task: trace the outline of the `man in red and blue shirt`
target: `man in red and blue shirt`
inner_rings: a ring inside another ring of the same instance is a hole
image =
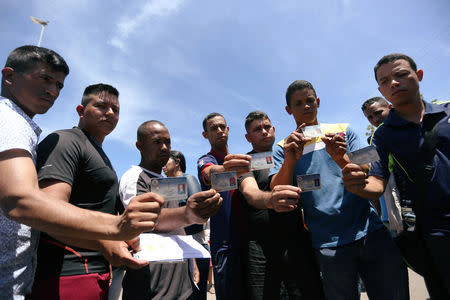
[[[239,199],[233,191],[220,192],[223,202],[221,208],[211,219],[211,253],[214,270],[216,296],[218,300],[223,299],[239,299],[243,298],[242,278],[241,249],[241,238],[240,215],[241,211]],[[249,171],[249,166],[251,158],[249,155],[237,154],[229,154],[227,141],[228,141],[229,128],[223,116],[218,113],[211,113],[204,118],[203,123],[203,135],[210,143],[211,147],[211,151],[199,158],[198,163],[198,176],[201,184],[202,190],[207,190],[211,188],[211,173],[217,172],[236,171],[238,176]]]

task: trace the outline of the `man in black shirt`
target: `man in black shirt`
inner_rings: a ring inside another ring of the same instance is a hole
[[[114,169],[102,148],[103,139],[114,130],[119,118],[119,93],[114,87],[104,84],[97,84],[86,87],[81,103],[76,109],[79,115],[78,127],[72,129],[56,131],[45,138],[38,146],[37,170],[40,187],[50,198],[61,199],[81,208],[112,214],[117,214],[118,180]],[[79,240],[42,233],[38,251],[38,266],[32,294],[32,299],[65,299],[69,298],[90,299],[107,299],[110,278],[108,258],[114,265],[126,265],[137,268],[145,266],[148,262],[135,260],[131,255],[125,242],[115,241]]]
[[[278,185],[270,193],[269,168],[248,173],[239,178],[239,189],[243,196],[244,218],[248,232],[247,250],[247,289],[249,299],[323,299],[323,293],[318,268],[315,263],[309,232],[304,228],[301,209],[298,203],[300,189],[290,185]],[[254,149],[247,154],[271,151],[275,138],[275,129],[272,125],[270,120],[264,112],[254,111],[247,116],[245,126],[247,131],[246,138],[252,145]]]

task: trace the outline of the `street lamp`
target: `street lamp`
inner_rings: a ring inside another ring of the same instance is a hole
[[[39,40],[37,46],[39,47],[41,43],[45,27],[49,22],[50,21],[44,21],[39,19],[32,16],[30,16],[31,21],[39,25],[42,25],[42,27]]]

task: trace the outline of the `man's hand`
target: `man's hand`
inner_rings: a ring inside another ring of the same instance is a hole
[[[250,171],[250,165],[251,157],[250,155],[240,154],[227,154],[229,155],[225,156],[223,166],[226,172],[231,171],[236,171],[238,177]]]
[[[297,187],[290,185],[277,185],[272,190],[270,199],[267,199],[265,204],[267,208],[272,209],[278,212],[288,212],[293,210],[297,208],[299,196],[301,191],[301,189]]]
[[[123,240],[131,240],[143,232],[152,231],[156,226],[162,207],[164,203],[164,199],[158,194],[149,192],[149,193],[142,194],[132,198],[128,206],[120,217],[120,220],[118,225],[119,235]]]
[[[324,142],[326,146],[326,150],[334,161],[337,161],[342,159],[346,153],[347,147],[346,141],[344,137],[340,135],[333,133],[328,133],[324,135],[326,136],[321,138],[323,142]]]
[[[346,141],[344,137],[340,135],[332,133],[328,133],[324,135],[326,136],[321,138],[323,142],[324,142],[326,146],[326,150],[329,154],[332,159],[338,164],[341,169],[345,167],[350,161],[346,154],[347,146]]]
[[[104,240],[100,241],[102,249],[100,251],[105,258],[111,265],[116,266],[125,266],[134,269],[139,269],[147,265],[148,265],[148,261],[143,260],[139,260],[133,257],[129,249],[129,245],[133,250],[139,250],[139,237],[127,242],[121,241],[110,241]]]
[[[358,165],[349,163],[342,170],[342,174],[343,174],[342,178],[345,186],[347,190],[355,194],[360,194],[368,183],[367,174],[364,172],[362,167]]]
[[[301,129],[303,127],[307,124],[303,123],[285,139],[284,150],[285,161],[291,163],[295,164],[301,157],[303,153],[303,149],[305,144],[312,139],[304,136]]]
[[[219,210],[223,200],[220,195],[213,189],[205,191],[196,193],[190,196],[186,202],[185,215],[188,224],[201,224],[205,222]]]
[[[193,271],[194,279],[193,277],[194,282],[198,285],[200,281],[200,272],[198,268],[198,266],[196,262],[196,259],[193,259]]]

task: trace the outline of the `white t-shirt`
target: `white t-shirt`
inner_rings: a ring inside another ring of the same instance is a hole
[[[25,295],[31,292],[36,264],[36,252],[40,232],[28,226],[13,221],[5,216],[3,211],[0,208],[0,299],[24,299]],[[22,109],[9,99],[0,97],[0,152],[12,149],[24,149],[30,153],[34,162],[36,161],[36,148],[41,130]]]

